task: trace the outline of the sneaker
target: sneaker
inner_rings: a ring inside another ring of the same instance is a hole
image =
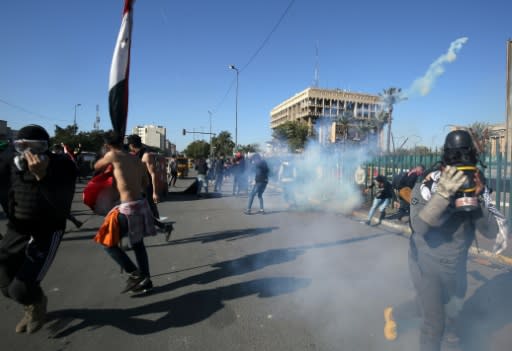
[[[262,209],[260,209],[259,212],[259,214],[265,214],[265,211]]]
[[[121,291],[121,293],[125,293],[132,290],[135,287],[145,280],[145,278],[144,277],[140,275],[140,273],[136,271],[136,272],[131,273],[128,279],[127,280],[125,288]]]
[[[385,322],[384,329],[384,335],[387,340],[392,341],[396,340],[397,336],[397,325],[394,319],[393,315],[393,311],[392,307],[388,307],[384,309],[384,318]]]
[[[138,285],[131,289],[131,292],[136,293],[146,293],[150,292],[153,288],[153,284],[151,280],[151,279],[146,277],[143,281],[141,281]]]
[[[251,210],[249,209],[245,209],[243,212],[248,215],[252,214],[251,213]]]

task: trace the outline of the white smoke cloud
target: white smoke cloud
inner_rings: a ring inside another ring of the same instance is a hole
[[[409,89],[405,92],[405,96],[419,95],[424,96],[430,92],[437,78],[445,72],[445,65],[455,61],[458,53],[466,42],[469,40],[466,36],[455,40],[450,45],[447,52],[435,60],[429,67],[425,75],[415,80]]]

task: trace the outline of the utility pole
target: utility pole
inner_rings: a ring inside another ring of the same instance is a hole
[[[239,84],[239,69],[234,65],[229,65],[229,68],[236,71],[236,89],[235,108],[235,150],[237,149],[238,145],[237,137],[238,135],[238,104]]]
[[[506,90],[506,124],[505,126],[506,130],[505,134],[506,142],[506,149],[507,159],[510,160],[512,156],[512,38],[507,41],[507,61]]]
[[[209,126],[210,142],[209,140],[210,148],[210,160],[211,160],[213,155],[212,138],[212,113],[209,109],[208,111],[209,115]]]
[[[99,106],[97,103],[96,108],[96,117],[93,129],[95,130],[99,130],[100,122],[99,110]]]
[[[81,104],[75,104],[74,109],[74,120],[73,129],[75,136],[77,132],[77,124],[76,119],[77,111],[77,107],[81,106]]]

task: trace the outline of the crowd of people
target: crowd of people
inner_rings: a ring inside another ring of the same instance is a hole
[[[424,165],[417,165],[390,182],[384,175],[378,175],[365,191],[374,195],[366,223],[370,225],[375,212],[379,211],[378,224],[386,217],[386,209],[396,200],[399,215],[410,217],[411,236],[408,256],[410,273],[416,293],[417,311],[422,320],[419,345],[421,351],[440,351],[442,341],[458,343],[454,330],[467,288],[467,266],[468,252],[477,231],[503,246],[506,242],[508,230],[504,216],[496,209],[490,200],[490,192],[482,173],[478,170],[479,154],[468,131],[459,130],[450,133],[446,136],[442,158],[437,167],[426,171]],[[41,287],[41,282],[51,265],[71,214],[71,206],[78,174],[76,165],[67,153],[49,149],[50,137],[44,128],[37,125],[28,125],[20,130],[11,147],[4,147],[0,154],[0,175],[4,181],[0,183],[0,202],[8,220],[7,231],[0,243],[0,291],[7,297],[23,306],[24,314],[14,330],[18,333],[32,333],[41,328],[45,321],[47,298]],[[156,234],[164,220],[159,214],[157,205],[161,200],[154,187],[156,183],[154,161],[137,135],[128,136],[128,151],[124,147],[122,137],[114,132],[106,132],[104,138],[104,154],[93,164],[96,174],[109,174],[117,203],[107,214],[94,239],[104,247],[106,252],[128,275],[125,286],[120,293],[147,293],[153,288],[148,255],[144,242],[144,237]],[[263,195],[273,171],[277,170],[276,180],[282,187],[283,199],[289,208],[297,207],[297,197],[294,187],[300,180],[298,167],[291,158],[284,159],[274,168],[258,153],[248,156],[237,153],[233,159],[216,158],[211,160],[200,159],[194,164],[197,175],[197,193],[208,193],[211,181],[215,192],[221,191],[225,177],[233,177],[232,195],[247,194],[248,200],[244,212],[251,215],[253,202],[257,196],[259,203],[258,213],[265,213]],[[389,306],[384,311],[384,337],[389,340],[397,339],[402,314],[399,309]],[[175,186],[177,175],[175,161],[171,159],[168,166],[170,187]],[[128,240],[135,257],[135,263],[120,244],[124,238]]]

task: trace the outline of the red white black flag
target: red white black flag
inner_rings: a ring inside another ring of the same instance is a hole
[[[128,108],[128,96],[130,57],[131,38],[133,21],[132,14],[132,5],[135,0],[125,0],[121,27],[118,36],[114,52],[110,71],[109,84],[109,109],[113,130],[117,132],[120,136],[124,137],[126,131]]]

